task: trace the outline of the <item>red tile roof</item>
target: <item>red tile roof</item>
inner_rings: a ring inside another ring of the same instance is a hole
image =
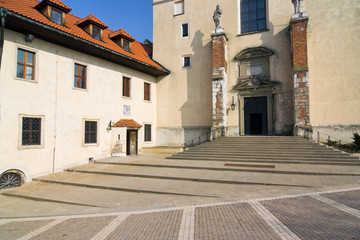
[[[83,23],[88,22],[86,21],[92,22],[102,27],[104,29],[109,27],[93,15],[91,14],[77,22],[77,25],[81,25]]]
[[[116,123],[111,126],[114,127],[121,127],[136,128],[140,128],[143,126],[135,121],[136,120],[130,119],[121,119]]]
[[[50,2],[65,9],[69,11],[73,10],[72,9],[62,2],[63,1],[57,0],[44,0]]]
[[[109,38],[113,38],[119,36],[123,36],[131,40],[131,41],[135,41],[135,38],[134,38],[124,30],[123,29],[119,29],[119,30],[113,32],[109,34]]]
[[[154,61],[148,58],[148,53],[140,42],[134,41],[132,45],[131,53],[124,50],[118,45],[109,38],[105,38],[101,41],[95,39],[78,26],[76,25],[81,19],[71,14],[66,14],[65,23],[66,21],[66,26],[59,25],[51,21],[41,13],[33,7],[39,4],[39,1],[35,0],[0,0],[0,7],[4,7],[10,11],[27,18],[51,27],[55,29],[59,30],[63,32],[85,40],[89,42],[108,49],[126,56],[137,61],[141,62],[156,68],[167,71],[167,70]],[[108,35],[114,32],[108,29],[103,29],[103,36],[110,36]],[[59,0],[51,0],[59,3]]]

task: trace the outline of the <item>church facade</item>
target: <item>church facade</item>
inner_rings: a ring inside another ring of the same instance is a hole
[[[169,138],[160,143],[169,144],[186,141],[208,129],[225,127],[228,135],[268,134],[273,135],[292,135],[299,127],[312,129],[321,132],[321,136],[330,135],[345,142],[350,141],[353,132],[359,132],[360,85],[355,66],[359,52],[358,44],[359,28],[357,24],[359,3],[355,1],[292,1],[288,0],[270,1],[266,0],[196,1],[171,1],[155,0],[153,4],[154,14],[154,58],[163,63],[172,73],[160,79],[158,86],[158,116],[170,116],[158,120],[158,134]],[[215,26],[220,16],[221,26]],[[221,14],[215,12],[218,4]]]
[[[1,32],[0,41],[0,179],[6,188],[9,178],[15,178],[14,184],[28,181],[35,177],[61,171],[66,168],[102,158],[140,154],[146,151],[180,149],[195,138],[206,135],[211,131],[229,136],[250,135],[294,135],[301,129],[309,129],[333,136],[345,142],[351,141],[352,132],[360,132],[360,82],[356,69],[357,57],[360,53],[359,38],[358,13],[360,2],[348,0],[343,1],[237,0],[153,0],[153,42],[138,42],[123,29],[113,31],[93,14],[81,19],[71,14],[71,8],[59,0],[2,0],[0,4]]]

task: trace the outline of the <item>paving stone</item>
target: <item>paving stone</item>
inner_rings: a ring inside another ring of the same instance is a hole
[[[95,217],[77,218],[69,219],[65,221],[58,224],[44,232],[33,237],[31,240],[41,240],[45,239],[58,240],[67,240],[65,239],[74,240],[90,239],[95,235],[117,217],[115,216],[108,216],[104,217]]]
[[[299,237],[304,240],[327,239],[360,239],[360,222],[358,218],[331,206],[327,204],[314,199],[310,197],[298,197],[296,198],[290,198],[275,200],[261,202],[266,208]]]
[[[194,239],[281,239],[265,222],[248,203],[242,203],[240,204],[234,204],[205,207],[196,208],[195,215],[195,235]]]
[[[166,240],[174,239],[174,240],[178,238],[178,235],[182,218],[183,210],[178,210],[174,211],[169,211],[159,212],[140,214],[135,214],[128,217],[105,239],[126,239],[157,240],[168,239]]]
[[[359,190],[355,190],[353,191],[341,192],[335,193],[323,194],[322,196],[343,204],[349,207],[356,209],[360,211],[360,192]]]
[[[26,221],[12,222],[2,225],[0,225],[0,239],[2,239],[11,240],[20,238],[37,229],[44,226],[49,223],[53,221],[51,220],[41,220],[37,221]]]

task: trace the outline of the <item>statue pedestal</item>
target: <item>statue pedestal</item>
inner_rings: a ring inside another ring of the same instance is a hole
[[[218,29],[214,29],[212,32],[212,35],[223,34],[225,34],[225,32],[223,28],[216,28]]]

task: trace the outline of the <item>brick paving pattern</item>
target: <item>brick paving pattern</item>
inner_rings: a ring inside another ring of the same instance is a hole
[[[266,207],[266,208],[299,237],[304,240],[327,239],[360,239],[360,219],[320,201],[314,199],[310,197],[298,197],[296,198],[290,198],[267,201],[263,201],[260,203]]]
[[[348,206],[349,207],[356,209],[360,211],[360,191],[355,191],[340,192],[336,193],[323,194],[322,196],[343,204]]]
[[[30,221],[12,222],[2,225],[0,225],[0,239],[13,240],[20,238],[26,235],[36,229],[41,227],[53,221],[51,220],[40,220],[38,221]]]
[[[56,225],[48,230],[41,233],[30,239],[33,240],[42,240],[46,239],[57,240],[67,240],[65,239],[74,240],[91,239],[95,235],[103,228],[109,224],[113,220],[117,217],[115,216],[99,217],[77,218],[69,219]]]
[[[194,239],[267,239],[281,239],[265,222],[248,203],[241,203],[239,204],[223,205],[208,207],[202,207],[196,208],[195,215],[195,235]]]
[[[183,210],[178,210],[174,211],[170,211],[150,213],[140,214],[135,214],[128,217],[105,239],[123,239],[160,240],[164,239],[169,240],[173,239],[176,240],[178,237],[178,235],[182,218]]]

